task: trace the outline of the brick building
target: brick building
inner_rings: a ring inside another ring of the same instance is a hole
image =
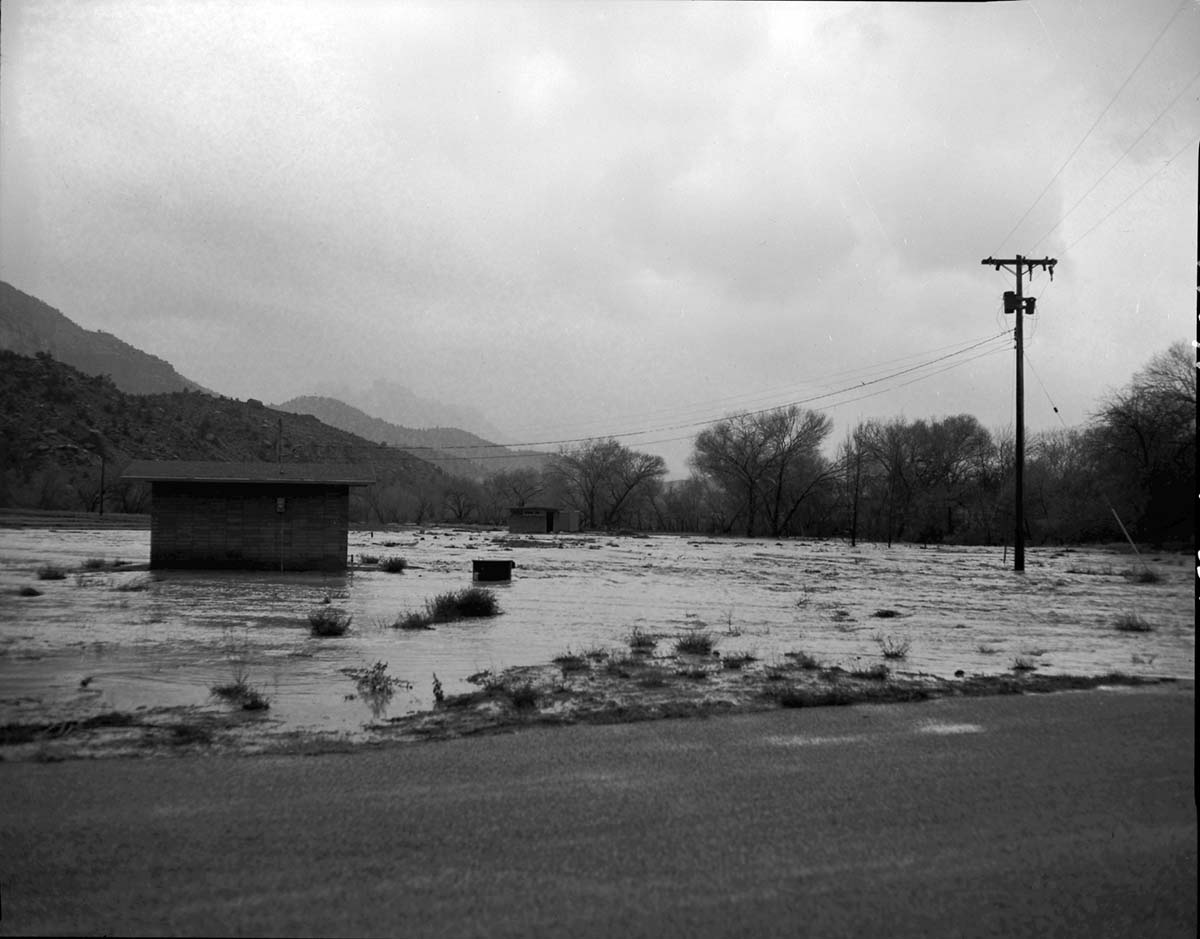
[[[340,571],[346,568],[350,487],[370,485],[375,479],[370,469],[351,465],[283,463],[248,463],[132,461],[121,475],[123,479],[149,482],[151,486],[151,568],[207,568]]]

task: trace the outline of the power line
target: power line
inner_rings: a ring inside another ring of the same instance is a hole
[[[1172,164],[1189,149],[1197,145],[1198,141],[1193,139],[1185,143],[1170,160],[1166,161],[1163,165],[1094,224],[1064,249],[1064,253],[1072,249],[1099,227]]]
[[[806,405],[874,386],[965,354],[1007,337],[1012,330],[1006,330],[954,351],[874,379],[866,380],[850,386],[772,406],[744,412],[752,416],[780,408]],[[724,416],[642,430],[577,437],[506,444],[507,448],[525,448],[582,443],[599,437],[615,439],[623,439],[685,429],[692,429],[715,424],[726,418]],[[880,389],[871,394],[877,394],[920,381],[946,370],[941,369],[900,384]],[[493,449],[496,445],[468,445],[448,448],[458,452],[468,450]],[[992,348],[951,367],[1000,351],[1002,348]],[[440,448],[421,446],[400,448],[410,452],[433,451]],[[512,458],[513,454],[497,454],[490,456],[482,456],[477,459]],[[849,400],[859,400],[872,395],[862,395]],[[687,435],[669,440],[686,439]],[[832,406],[850,402],[842,401]],[[465,459],[470,457],[455,457]]]
[[[696,403],[684,408],[669,408],[639,413],[640,419],[651,419],[660,414],[664,420],[673,421],[700,419],[716,410],[728,411],[753,406],[751,402],[758,400],[765,403],[783,397],[789,401],[795,396],[805,394],[805,388],[820,387],[841,379],[849,379],[855,376],[871,376],[896,364],[908,362],[935,353],[963,348],[964,340],[881,361],[870,365],[828,372],[804,381],[766,390],[747,392]],[[965,341],[968,347],[995,337],[990,335]],[[997,322],[997,329],[1004,331],[1003,323]],[[593,421],[584,423],[583,427],[600,423]],[[609,436],[602,433],[592,436]]]
[[[1002,248],[1020,227],[1057,180],[1115,103],[1117,99],[1129,84],[1166,33],[1169,28],[1188,5],[1190,0],[1181,0],[1180,4],[1172,16],[1165,24],[1124,81],[1110,99],[1108,103],[1042,190],[1002,241],[1000,247]]]
[[[1120,155],[1083,195],[1079,197],[1051,228],[1046,231],[1034,244],[1035,249],[1067,219],[1075,210],[1108,176],[1125,158],[1187,91],[1200,75],[1199,69],[1189,81],[1184,84],[1179,91],[1142,132]]]

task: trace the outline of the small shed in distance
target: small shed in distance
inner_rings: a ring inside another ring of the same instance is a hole
[[[547,507],[524,506],[511,508],[509,512],[509,533],[536,534],[558,532],[578,532],[581,528],[581,517],[578,510]]]
[[[121,475],[123,479],[147,481],[151,486],[151,568],[197,569],[201,568],[344,571],[347,565],[349,487],[370,485],[375,475],[368,467],[340,464],[187,462],[132,461]]]

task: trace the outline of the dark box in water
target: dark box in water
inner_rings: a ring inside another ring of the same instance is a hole
[[[511,580],[513,567],[517,566],[513,560],[483,560],[477,559],[473,562],[473,575],[475,580],[486,581],[506,581]]]

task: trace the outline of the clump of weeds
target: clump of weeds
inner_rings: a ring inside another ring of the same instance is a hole
[[[361,554],[359,557],[359,564],[363,566],[378,566],[381,558],[377,555],[365,554]]]
[[[886,681],[890,675],[890,669],[885,665],[880,663],[865,669],[855,669],[850,671],[850,676],[854,678],[876,681]]]
[[[388,625],[392,628],[411,631],[422,630],[433,630],[431,621],[427,614],[419,611],[409,611],[402,614],[398,614],[396,619]]]
[[[657,640],[650,634],[635,626],[631,631],[627,639],[627,643],[632,652],[643,654],[648,654],[656,648],[657,644]]]
[[[532,682],[526,681],[521,683],[512,685],[505,688],[505,692],[512,706],[518,710],[527,710],[536,708],[539,696],[536,688]]]
[[[680,654],[709,655],[713,652],[717,643],[716,637],[711,632],[697,630],[678,637],[675,643],[675,651]]]
[[[28,585],[24,585],[17,590],[17,595],[23,597],[32,597],[41,596],[43,592],[36,588]]]
[[[368,705],[373,717],[377,720],[382,717],[397,688],[411,689],[411,683],[387,674],[388,663],[377,661],[374,665],[364,668],[345,668],[340,670],[354,681],[359,695]]]
[[[740,670],[758,660],[750,651],[739,651],[737,652],[730,652],[721,658],[722,667],[727,670]]]
[[[911,646],[911,642],[908,638],[891,635],[877,636],[876,640],[880,646],[883,656],[888,659],[905,659]]]
[[[248,673],[244,665],[235,665],[232,680],[228,682],[212,686],[209,690],[213,696],[229,703],[238,705],[244,710],[252,711],[269,709],[269,699],[257,688],[250,684]]]
[[[873,617],[880,618],[895,618],[900,616],[899,612],[893,609],[885,609],[877,609],[872,615]]]
[[[85,559],[80,568],[85,571],[102,571],[108,568],[108,563],[104,558],[96,557]]]
[[[564,677],[569,673],[584,672],[589,670],[588,660],[583,656],[574,654],[568,651],[553,658],[552,662],[560,668]]]
[[[408,567],[408,563],[405,558],[396,556],[390,556],[383,559],[378,562],[379,569],[388,573],[403,573]]]
[[[663,668],[655,667],[647,670],[639,676],[637,682],[638,686],[647,689],[656,689],[665,687],[668,682],[668,673]]]
[[[46,564],[37,568],[36,575],[38,580],[62,580],[66,579],[66,572],[62,567],[51,564]]]
[[[646,665],[646,660],[635,653],[625,655],[616,655],[609,658],[605,663],[604,669],[606,674],[621,678],[629,678],[634,671],[641,669]]]
[[[999,649],[993,646],[986,644],[981,644],[977,647],[977,651],[981,654],[987,655],[998,654]]]
[[[429,629],[436,623],[444,623],[474,618],[484,618],[499,615],[501,611],[495,594],[486,588],[470,587],[459,591],[441,594],[425,602],[425,610],[405,613],[392,625],[401,629]]]
[[[323,606],[311,611],[308,615],[311,634],[315,637],[339,637],[345,635],[351,625],[352,619],[351,615],[331,607]]]
[[[1119,615],[1115,619],[1115,627],[1118,631],[1125,632],[1132,632],[1141,633],[1153,631],[1153,625],[1142,617],[1134,613],[1124,613]]]
[[[803,651],[799,650],[785,653],[785,656],[794,660],[799,667],[806,670],[818,670],[822,667],[822,663],[814,657]]]
[[[1037,666],[1031,657],[1022,655],[1014,657],[1013,663],[1011,667],[1014,672],[1026,672],[1036,670]]]
[[[363,668],[345,668],[340,670],[353,680],[360,694],[367,696],[386,693],[390,694],[397,688],[412,688],[411,684],[405,680],[391,676],[387,672],[388,664],[382,661],[378,661],[371,666]]]
[[[676,670],[675,674],[682,677],[694,680],[706,680],[710,674],[708,670],[699,666],[685,667]]]

